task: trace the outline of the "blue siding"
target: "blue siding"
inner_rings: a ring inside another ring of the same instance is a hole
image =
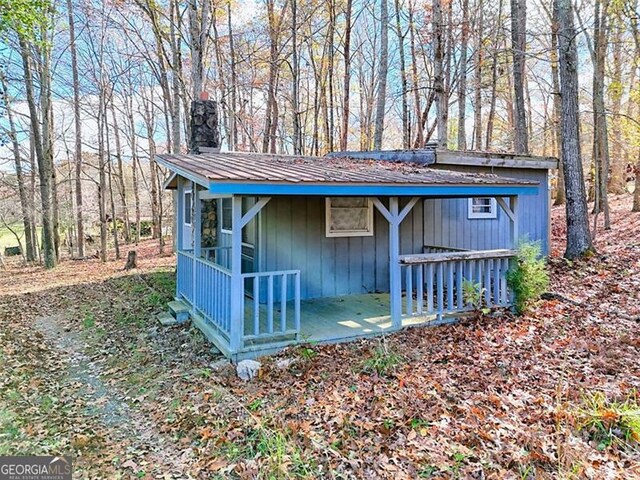
[[[301,298],[307,298],[387,291],[389,287],[388,223],[376,209],[374,217],[374,236],[364,237],[325,237],[325,199],[321,197],[274,197],[261,212],[262,236],[260,257],[261,261],[260,270],[265,271],[293,269],[301,269]],[[401,254],[422,252],[423,239],[422,226],[422,202],[418,203],[402,224],[401,239]]]
[[[425,203],[425,244],[473,249],[510,248],[509,219],[499,206],[497,210],[497,219],[467,219],[467,199],[427,199]],[[540,181],[540,186],[538,196],[520,196],[518,209],[519,215],[519,237],[527,236],[531,240],[540,240],[545,254],[549,253],[549,219],[550,207],[547,170],[533,170],[460,166],[447,166],[447,169],[468,172],[496,173],[501,176]]]

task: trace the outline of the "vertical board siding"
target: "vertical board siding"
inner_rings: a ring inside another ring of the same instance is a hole
[[[467,219],[468,199],[462,199],[427,199],[424,204],[425,233],[424,244],[447,246],[458,248],[482,250],[500,248],[511,248],[509,233],[509,219],[498,205],[496,219]],[[491,169],[484,167],[447,166],[447,169],[467,172],[494,173],[502,176],[540,182],[538,195],[527,195],[519,197],[518,213],[519,217],[519,236],[541,241],[543,253],[548,255],[549,249],[548,229],[549,215],[549,198],[547,170],[515,169]]]
[[[362,237],[325,237],[325,201],[324,197],[274,197],[261,212],[263,225],[260,257],[261,261],[260,271],[300,269],[301,299],[389,291],[389,266],[388,223],[378,211],[374,210],[374,236]],[[422,227],[422,201],[418,203],[402,224],[401,235],[401,254],[422,253],[423,238]],[[265,299],[266,290],[261,286],[259,297]],[[401,202],[401,207],[406,204],[408,200]]]

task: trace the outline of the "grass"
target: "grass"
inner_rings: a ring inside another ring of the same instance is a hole
[[[583,395],[582,405],[577,410],[575,414],[579,431],[586,432],[591,441],[595,442],[598,450],[605,450],[614,445],[624,447],[637,447],[640,442],[640,407],[636,393],[630,395],[623,401],[609,400],[604,393],[600,392]]]

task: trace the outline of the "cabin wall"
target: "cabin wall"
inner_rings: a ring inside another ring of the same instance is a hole
[[[299,269],[301,273],[301,297],[306,298],[378,292],[389,292],[389,263],[388,222],[374,207],[374,235],[366,237],[325,237],[325,197],[273,197],[258,216],[260,236],[257,249],[260,271]],[[423,223],[422,203],[418,202],[402,224],[401,236],[401,254],[421,253],[423,244]],[[406,204],[407,200],[403,200],[402,205]]]
[[[179,249],[184,250],[193,249],[193,231],[192,226],[184,223],[184,214],[185,210],[184,199],[184,192],[192,189],[193,184],[194,183],[182,177],[178,177],[177,200],[177,228],[181,231],[179,236],[182,240],[178,246]]]
[[[430,199],[425,202],[425,244],[470,249],[511,248],[509,223],[509,219],[502,209],[498,206],[496,219],[468,219],[468,199]],[[518,169],[447,165],[440,168],[455,171],[477,173],[492,173],[505,177],[536,181],[540,183],[538,195],[524,195],[519,197],[518,211],[519,217],[519,238],[527,236],[529,240],[537,240],[541,242],[544,256],[549,253],[550,203],[550,192],[548,184],[548,171],[541,169]]]

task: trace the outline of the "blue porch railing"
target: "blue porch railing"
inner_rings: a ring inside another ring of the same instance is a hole
[[[247,291],[252,296],[244,300],[245,324],[242,338],[244,345],[248,342],[255,343],[278,339],[286,340],[288,338],[298,339],[300,330],[300,270],[288,270],[286,271],[258,272],[242,274]]]
[[[191,303],[193,303],[193,254],[187,251],[177,251],[177,293],[179,297],[183,297]]]
[[[517,254],[512,250],[488,250],[486,251],[463,251],[400,256],[400,259],[404,273],[405,291],[404,314],[408,316],[437,315],[439,319],[444,314],[450,314],[472,310],[474,307],[465,296],[463,284],[471,281],[483,306],[489,307],[510,305],[511,300],[506,278],[510,260]]]
[[[228,336],[230,332],[231,314],[230,306],[231,302],[231,272],[225,268],[198,257],[195,261],[195,282],[193,306],[221,331]]]

